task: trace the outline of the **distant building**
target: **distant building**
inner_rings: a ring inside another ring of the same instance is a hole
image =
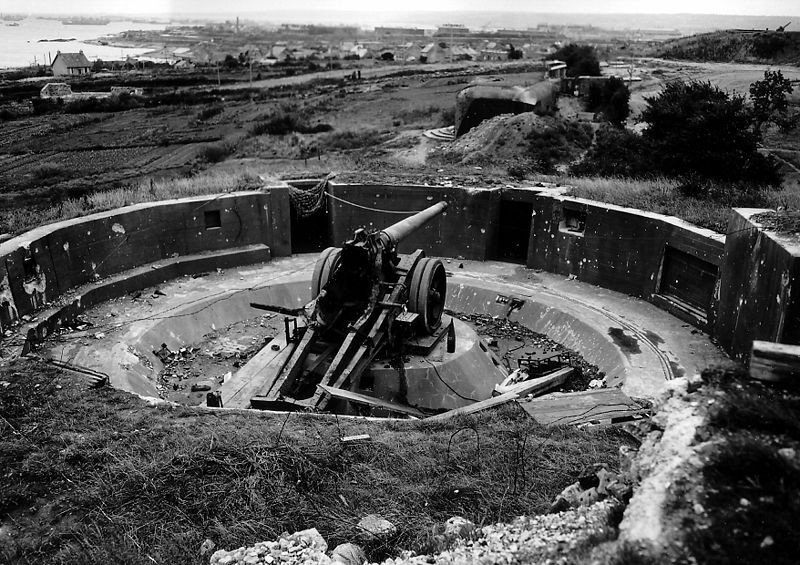
[[[435,35],[441,37],[443,36],[448,37],[465,37],[470,35],[470,31],[465,25],[459,24],[443,24],[438,27]]]
[[[567,64],[565,62],[557,60],[546,61],[547,70],[546,71],[546,78],[551,79],[561,79],[566,77],[567,68]]]
[[[417,37],[424,37],[425,33],[425,30],[420,28],[387,27],[377,26],[375,30],[376,35],[383,37],[408,37],[412,36]]]
[[[437,43],[431,43],[423,48],[420,53],[420,62],[425,63],[438,63],[447,61],[450,57],[451,53],[450,48],[443,44]]]
[[[508,85],[484,84],[467,86],[456,94],[455,124],[454,128],[456,137],[463,135],[484,121],[498,115],[505,114],[518,114],[526,112],[533,112],[539,115],[553,115],[557,108],[558,86],[546,80],[527,87]]]
[[[56,56],[52,63],[51,68],[54,76],[78,76],[91,74],[91,64],[82,51],[75,53],[63,53],[58,51]]]
[[[71,96],[73,93],[69,84],[63,83],[47,83],[40,91],[40,98],[62,98]]]

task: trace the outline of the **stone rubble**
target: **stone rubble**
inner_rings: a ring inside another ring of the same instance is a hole
[[[457,539],[452,547],[434,555],[419,555],[405,554],[398,558],[385,560],[381,565],[416,565],[495,564],[500,565],[544,563],[555,565],[570,562],[570,553],[584,544],[591,544],[594,540],[611,537],[613,528],[609,524],[609,515],[619,503],[611,499],[589,506],[583,506],[560,513],[517,518],[513,522],[490,525],[477,530],[475,539]]]
[[[408,552],[375,565],[411,565],[490,564],[507,565],[539,563],[553,565],[569,563],[571,552],[584,546],[592,545],[599,540],[611,538],[615,529],[609,525],[609,516],[621,505],[617,500],[610,498],[587,506],[582,506],[554,514],[518,517],[510,523],[501,523],[478,528],[469,520],[456,516],[447,521],[440,529],[447,532],[448,548],[433,555],[418,555]],[[219,550],[212,555],[209,565],[254,565],[258,564],[279,565],[363,565],[368,561],[361,546],[349,543],[338,545],[329,557],[326,553],[328,545],[315,528],[291,534],[284,534],[278,540],[258,543],[248,548],[242,547],[231,551]]]
[[[249,548],[241,547],[232,551],[218,550],[211,556],[210,565],[254,565],[258,564],[277,565],[283,564],[300,565],[310,565],[314,564],[329,565],[335,563],[326,553],[328,546],[324,539],[315,528],[290,534],[284,534],[276,541],[260,542]]]

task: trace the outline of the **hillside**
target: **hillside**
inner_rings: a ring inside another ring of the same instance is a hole
[[[800,64],[800,32],[755,31],[749,30],[725,30],[684,37],[668,41],[658,47],[654,54],[662,58],[704,61],[733,62],[755,62],[777,64]]]

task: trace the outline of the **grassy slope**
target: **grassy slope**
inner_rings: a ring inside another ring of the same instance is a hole
[[[403,548],[427,548],[433,524],[459,514],[483,524],[544,511],[557,493],[577,478],[588,464],[602,463],[614,468],[621,439],[612,432],[540,427],[512,407],[449,424],[352,422],[300,417],[270,417],[259,414],[202,414],[190,408],[149,407],[130,395],[111,389],[90,390],[78,380],[37,362],[22,359],[0,370],[0,561],[78,563],[121,561],[132,563],[203,563],[197,552],[204,539],[211,538],[219,547],[232,548],[275,537],[281,533],[316,526],[332,546],[358,537],[356,522],[367,513],[380,513],[398,526],[398,534],[382,546],[366,544],[373,560]],[[370,433],[372,442],[358,446],[342,445],[339,436]]]
[[[656,48],[656,54],[663,58],[708,61],[735,62],[760,62],[776,64],[783,63],[795,64],[800,54],[800,32],[779,33],[774,31],[769,32],[744,33],[733,30],[722,30],[670,40]]]

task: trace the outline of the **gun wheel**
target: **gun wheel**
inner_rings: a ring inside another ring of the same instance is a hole
[[[315,300],[328,281],[332,273],[338,265],[340,259],[341,249],[334,247],[329,247],[324,250],[316,261],[312,277],[311,298]]]
[[[409,311],[419,314],[419,327],[421,332],[425,334],[432,334],[441,323],[441,319],[444,309],[446,294],[446,273],[442,263],[439,259],[423,258],[417,264],[412,275],[408,305]]]

